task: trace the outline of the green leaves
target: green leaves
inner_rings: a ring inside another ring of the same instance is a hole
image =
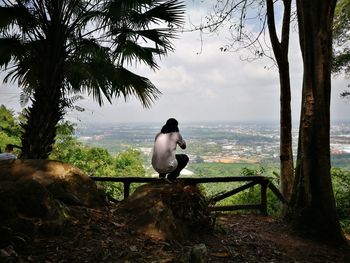
[[[350,1],[348,0],[339,0],[337,3],[333,24],[333,36],[337,43],[342,45],[343,44],[347,41],[349,40],[350,34]]]
[[[22,44],[18,38],[19,37],[13,36],[12,37],[2,38],[0,38],[0,67],[2,67],[7,68],[12,59],[19,60],[17,59],[21,56]]]
[[[337,207],[338,216],[341,221],[342,226],[345,231],[349,233],[350,231],[350,202],[349,204],[350,196],[350,172],[346,170],[343,170],[339,168],[332,168],[331,172],[332,176],[332,180]]]
[[[149,10],[145,12],[143,16],[148,20],[154,22],[163,21],[165,22],[174,24],[176,26],[181,26],[183,22],[184,16],[183,18],[185,6],[182,2],[178,2],[177,0],[171,0],[160,4]]]
[[[14,115],[14,112],[8,109],[3,105],[0,105],[0,150],[4,150],[6,145],[8,144],[12,144],[19,145],[19,138],[21,130],[21,128],[17,119]]]
[[[144,47],[140,45],[139,45],[135,42],[134,41],[126,40],[122,47],[119,48],[122,52],[122,56],[121,60],[127,62],[127,64],[132,64],[133,61],[138,61],[145,64],[149,66],[153,69],[157,69],[159,68],[155,60],[154,55],[155,54],[160,55],[164,55],[164,50],[148,47]]]
[[[132,95],[134,95],[140,100],[144,107],[149,108],[153,102],[157,99],[160,94],[160,91],[146,78],[135,74],[128,70],[121,67],[116,69],[114,73],[115,78],[113,83],[114,85],[112,88],[112,93],[115,97],[119,97],[123,95],[125,99]]]
[[[335,73],[344,73],[349,75],[350,71],[350,51],[348,47],[348,43],[350,38],[350,0],[339,0],[336,7],[335,14],[333,22],[333,40],[335,47],[333,50],[333,66],[332,71]],[[344,91],[340,96],[346,97],[350,95],[349,91]]]
[[[145,170],[143,166],[143,160],[140,152],[137,150],[130,148],[129,149],[118,154],[116,157],[115,165],[116,171],[117,176],[145,176]]]
[[[350,49],[348,48],[344,48],[341,52],[337,52],[335,55],[333,62],[333,69],[331,69],[335,72],[344,72],[349,75],[350,71]]]

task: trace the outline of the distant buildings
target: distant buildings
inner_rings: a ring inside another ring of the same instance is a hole
[[[185,151],[189,155],[191,163],[213,162],[230,163],[253,163],[268,160],[275,162],[279,162],[279,141],[280,137],[278,124],[273,125],[261,124],[234,124],[234,123],[222,125],[213,123],[209,125],[187,125],[182,132],[184,137],[188,143],[188,147]],[[149,162],[154,138],[154,134],[158,133],[158,128],[151,124],[127,124],[120,125],[116,124],[96,127],[85,127],[77,132],[79,139],[85,143],[107,148],[112,153],[118,153],[112,151],[120,151],[129,147],[139,149],[145,156],[145,164]],[[342,123],[341,125],[332,125],[331,136],[331,152],[333,156],[339,156],[350,153],[350,123],[346,124]],[[298,133],[297,129],[293,129],[293,151],[295,156],[297,151],[297,143]]]

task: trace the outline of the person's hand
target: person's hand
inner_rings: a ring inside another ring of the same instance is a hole
[[[183,144],[179,145],[181,149],[186,149],[186,142],[184,140]]]

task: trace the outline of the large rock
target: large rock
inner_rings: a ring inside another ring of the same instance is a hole
[[[44,186],[57,199],[67,202],[74,203],[86,206],[95,206],[100,204],[101,200],[95,182],[86,175],[78,168],[68,164],[52,160],[39,160],[30,159],[26,160],[6,160],[0,161],[0,183],[7,181],[18,182],[22,182],[34,180]]]
[[[182,241],[197,237],[202,233],[212,230],[213,224],[213,220],[210,215],[205,199],[200,193],[197,187],[193,186],[185,186],[180,183],[174,184],[170,184],[162,182],[155,182],[143,185],[136,189],[134,193],[127,199],[121,203],[121,208],[126,212],[130,222],[136,230],[154,238],[166,240],[173,240]]]
[[[0,184],[0,249],[9,245],[13,245],[17,248],[24,246],[32,239],[35,233],[39,232],[51,235],[59,233],[63,228],[69,217],[69,210],[54,198],[50,192],[42,185],[36,181],[31,180],[21,181],[2,181]]]
[[[46,188],[39,183],[33,180],[25,180],[27,181],[8,182],[4,182],[0,183],[0,221],[16,217],[18,213],[27,217],[48,218],[55,218],[57,213],[56,208],[56,203],[54,199],[50,193],[46,189]]]

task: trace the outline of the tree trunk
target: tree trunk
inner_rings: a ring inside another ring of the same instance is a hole
[[[325,242],[336,244],[344,243],[344,239],[336,212],[335,201],[332,186],[330,170],[330,105],[331,83],[332,22],[336,0],[324,0],[320,1],[310,0],[297,0],[297,8],[299,28],[300,44],[303,57],[304,74],[301,113],[299,132],[298,152],[296,168],[296,174],[291,201],[289,207],[289,217],[298,229]]]
[[[275,13],[274,11],[273,0],[266,0],[267,6],[267,18],[270,37],[274,53],[279,70],[280,88],[280,165],[281,187],[284,198],[289,201],[291,196],[294,176],[294,171],[292,147],[292,130],[291,103],[290,80],[288,56],[291,9],[291,0],[283,0],[284,7],[283,22],[281,32],[281,42],[277,37],[275,21],[274,17]]]
[[[290,81],[289,70],[289,66],[288,61],[284,61],[285,65],[280,70],[280,123],[280,163],[281,185],[282,193],[285,199],[289,202],[292,192],[294,176],[293,154],[292,149],[292,128],[291,103]]]
[[[57,126],[58,122],[63,118],[64,112],[64,104],[62,99],[62,95],[64,82],[63,71],[65,55],[65,41],[64,28],[60,22],[60,18],[56,16],[51,16],[52,21],[45,33],[46,38],[40,42],[39,52],[36,56],[38,60],[38,64],[43,66],[38,67],[36,74],[37,82],[34,88],[34,95],[31,107],[27,110],[26,117],[26,122],[22,126],[24,131],[21,138],[22,144],[22,153],[21,158],[30,159],[47,159],[52,150],[52,146],[55,141]],[[55,15],[61,12],[54,12]]]
[[[26,111],[27,122],[22,125],[24,131],[21,138],[22,144],[22,151],[21,158],[30,159],[47,159],[52,150],[52,146],[55,141],[57,123],[62,119],[63,113],[62,109],[60,107],[60,92],[52,89],[48,89],[35,92],[32,106]]]

